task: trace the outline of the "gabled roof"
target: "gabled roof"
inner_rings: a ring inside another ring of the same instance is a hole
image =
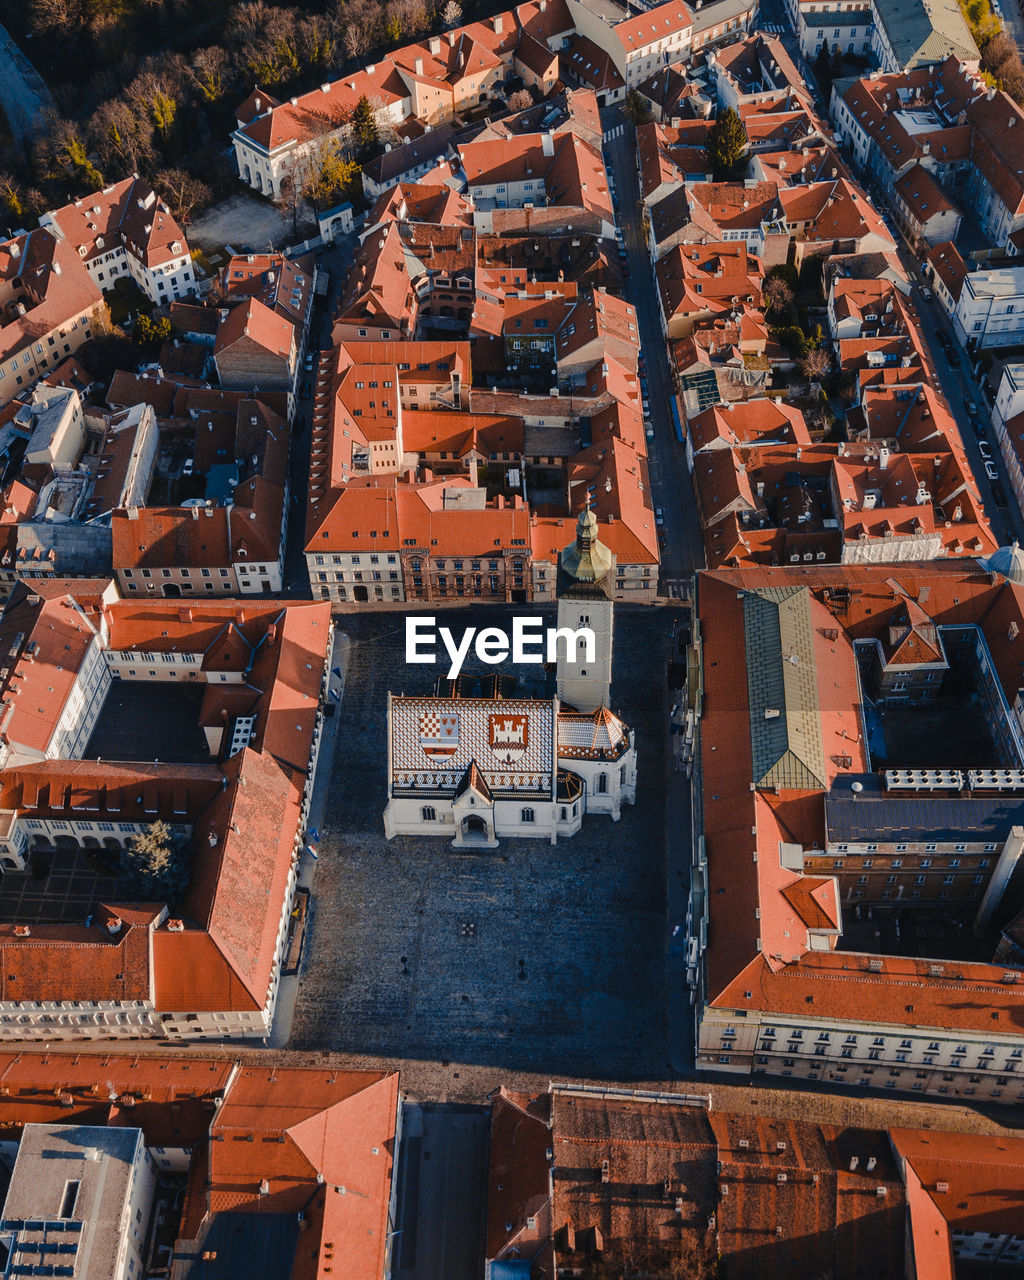
[[[758,786],[784,786],[791,789],[826,788],[826,782],[812,629],[807,590],[792,588],[766,588],[744,594],[744,633],[747,655],[747,676],[750,705],[750,729],[753,757],[753,782]]]
[[[466,768],[455,790],[454,799],[458,800],[463,795],[471,791],[478,795],[485,804],[491,804],[493,800],[492,792],[484,776],[473,759]]]

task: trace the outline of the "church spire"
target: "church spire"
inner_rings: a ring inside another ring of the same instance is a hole
[[[586,504],[578,518],[575,542],[562,550],[560,557],[560,567],[567,577],[582,583],[600,583],[614,567],[614,556],[599,538],[598,523],[588,495]]]

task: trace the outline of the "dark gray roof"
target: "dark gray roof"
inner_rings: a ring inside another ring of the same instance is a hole
[[[443,123],[418,138],[387,151],[366,164],[363,169],[377,185],[398,181],[407,172],[428,161],[440,158],[446,152],[455,132],[451,124]]]
[[[828,844],[933,841],[937,843],[1003,842],[1013,825],[1024,825],[1024,795],[945,795],[933,793],[910,795],[866,791],[855,797],[847,786],[841,789],[833,788],[825,797],[826,840]]]

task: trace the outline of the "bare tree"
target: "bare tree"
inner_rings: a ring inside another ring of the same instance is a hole
[[[514,92],[508,99],[508,106],[514,112],[526,110],[534,105],[532,96],[528,90],[521,89]]]
[[[455,0],[448,0],[442,11],[441,16],[442,25],[446,29],[452,28],[457,26],[461,23],[463,14],[461,5]]]
[[[193,212],[211,202],[212,194],[210,188],[204,183],[182,168],[172,168],[159,171],[154,180],[154,185],[167,201],[178,220],[184,224],[190,223]]]
[[[794,301],[794,295],[788,284],[780,276],[771,276],[766,280],[764,290],[764,297],[767,308],[777,314],[783,314]]]
[[[800,361],[800,367],[803,374],[809,381],[821,381],[831,371],[832,361],[829,353],[825,347],[816,347],[809,350]]]

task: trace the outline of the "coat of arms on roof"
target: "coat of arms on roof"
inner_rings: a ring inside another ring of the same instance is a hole
[[[495,755],[509,763],[525,753],[528,747],[529,729],[528,715],[523,714],[494,714],[489,717],[489,744]]]
[[[420,745],[425,754],[432,758],[444,758],[455,754],[459,744],[459,714],[443,714],[430,710],[419,717]]]

